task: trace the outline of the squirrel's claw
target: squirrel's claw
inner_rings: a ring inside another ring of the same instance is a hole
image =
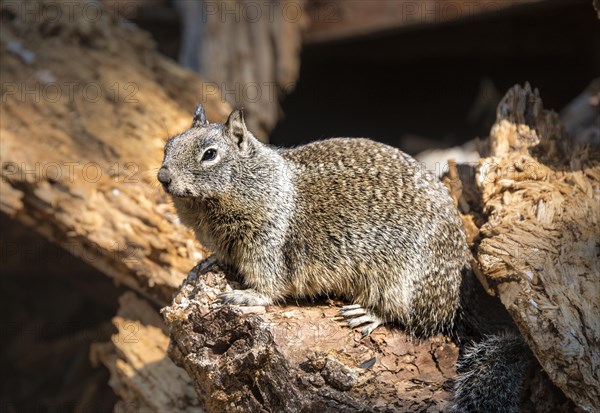
[[[362,338],[369,336],[372,331],[380,325],[382,324],[378,322],[373,322],[371,323],[370,323],[361,330]]]
[[[367,314],[366,310],[360,307],[359,307],[355,309],[343,310],[339,312],[340,315],[347,319],[351,317],[358,316],[366,315]]]
[[[339,313],[346,321],[348,327],[353,328],[360,326],[365,325],[361,332],[363,337],[367,336],[376,328],[384,322],[381,319],[373,314],[368,310],[357,304],[353,304],[351,305],[343,306],[341,311]]]

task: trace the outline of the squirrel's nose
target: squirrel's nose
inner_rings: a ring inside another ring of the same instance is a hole
[[[171,182],[171,175],[168,169],[164,166],[159,169],[159,171],[157,177],[160,183],[161,182],[164,186],[168,186]]]

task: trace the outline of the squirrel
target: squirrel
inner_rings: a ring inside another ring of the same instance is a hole
[[[192,229],[200,242],[215,254],[199,266],[217,263],[236,272],[248,288],[223,293],[218,297],[223,303],[264,306],[283,302],[287,298],[314,298],[320,296],[336,296],[350,302],[339,311],[350,328],[362,327],[362,335],[367,336],[382,323],[398,323],[412,336],[423,337],[439,333],[453,334],[475,317],[467,315],[468,297],[476,282],[471,271],[471,255],[461,219],[447,188],[435,175],[401,150],[364,138],[331,138],[292,148],[275,148],[262,143],[247,129],[242,110],[233,110],[224,124],[208,122],[203,106],[198,105],[191,128],[169,139],[165,146],[163,163],[158,172],[158,179],[173,201],[180,220]],[[524,344],[515,335],[493,335],[466,351],[459,365],[452,412],[482,411],[517,412],[520,377],[510,355],[523,353]],[[508,384],[505,392],[498,388],[503,381]],[[522,356],[517,358],[521,366],[527,365]]]

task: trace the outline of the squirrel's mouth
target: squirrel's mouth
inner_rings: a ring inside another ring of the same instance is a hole
[[[181,192],[177,191],[167,191],[172,197],[184,199],[191,199],[196,198],[188,191]]]
[[[173,188],[173,184],[162,184],[163,188],[165,192],[173,197],[183,199],[194,198],[193,194],[188,190],[187,189],[181,190]]]

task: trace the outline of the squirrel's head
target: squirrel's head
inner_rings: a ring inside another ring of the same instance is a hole
[[[182,133],[170,138],[165,145],[163,162],[158,174],[158,179],[167,193],[180,198],[196,198],[217,197],[221,194],[226,194],[232,190],[232,179],[246,158],[251,157],[259,143],[255,137],[247,130],[242,112],[238,110],[233,111],[224,124],[208,122],[201,103],[196,110],[191,128]]]

